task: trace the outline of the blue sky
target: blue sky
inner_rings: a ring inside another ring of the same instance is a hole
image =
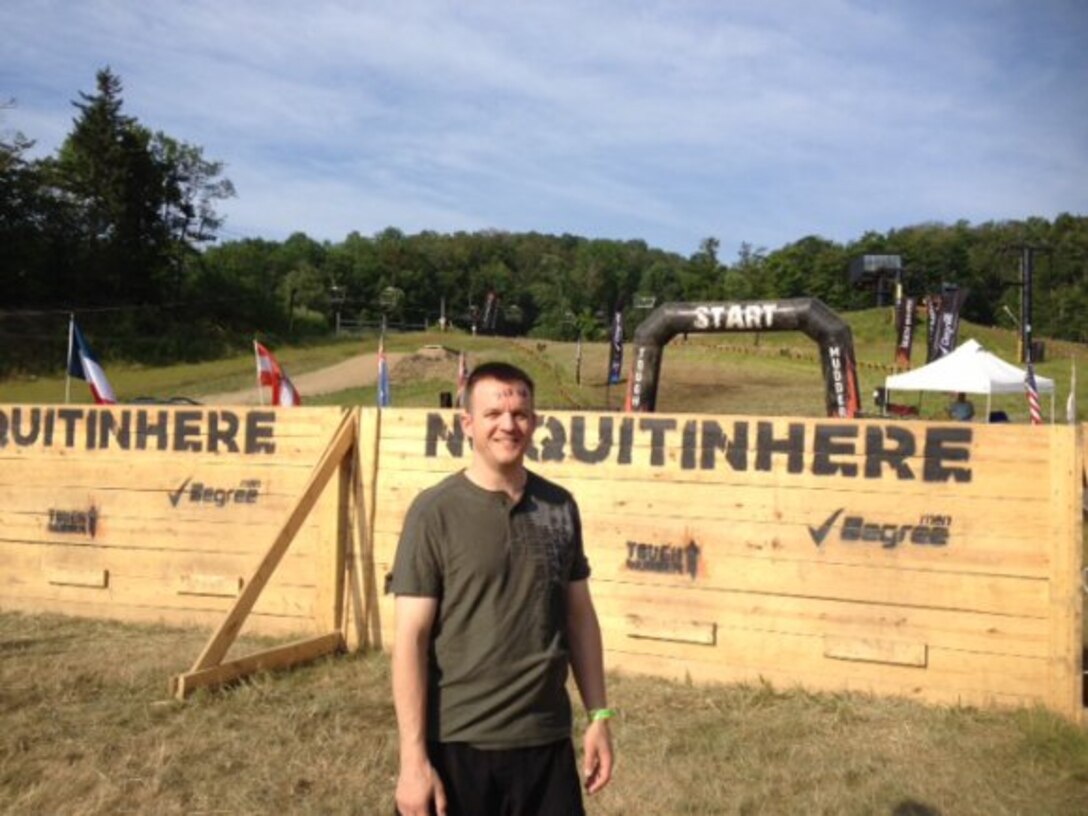
[[[95,70],[108,65],[123,79],[125,110],[148,127],[203,147],[207,157],[223,161],[239,195],[219,208],[228,220],[222,237],[283,239],[296,230],[336,243],[353,230],[369,236],[391,225],[408,232],[498,229],[632,239],[689,256],[706,236],[720,239],[722,261],[732,260],[742,241],[771,250],[810,234],[841,241],[926,221],[985,221],[1088,212],[1088,3],[1077,0],[804,0],[464,2],[333,2],[6,0],[0,7],[0,98],[16,104],[0,113],[0,130],[37,139],[39,154],[52,153],[70,130],[78,91],[93,92]]]

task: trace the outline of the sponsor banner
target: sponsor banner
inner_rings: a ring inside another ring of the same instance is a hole
[[[931,296],[930,317],[930,345],[927,362],[933,361],[949,354],[956,349],[961,309],[967,295],[967,289],[958,289],[939,296]]]
[[[860,408],[860,403],[855,376],[856,366],[850,355],[850,350],[842,344],[832,343],[825,347],[826,363],[829,373],[827,379],[834,402],[834,416],[849,418],[855,416]]]
[[[608,383],[612,385],[617,384],[621,381],[623,358],[623,346],[624,338],[623,315],[622,311],[617,309],[614,314],[611,332],[611,336]]]
[[[895,368],[906,369],[911,368],[911,355],[916,318],[916,297],[907,297],[900,300],[896,313],[896,320],[897,338],[895,354]]]

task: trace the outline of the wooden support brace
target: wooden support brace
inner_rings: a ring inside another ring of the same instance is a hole
[[[332,440],[314,469],[304,490],[263,559],[245,585],[231,609],[189,671],[193,674],[220,664],[233,642],[268,581],[330,479],[337,471],[343,458],[352,448],[356,439],[357,411],[349,411],[345,415]]]
[[[825,636],[823,640],[823,654],[825,658],[848,661],[853,661],[926,668],[928,664],[928,644],[919,642],[890,641],[882,639],[859,637],[845,637]]]
[[[109,570],[101,569],[73,570],[53,569],[48,574],[48,582],[53,585],[85,587],[99,589],[109,588]]]
[[[629,630],[626,636],[637,639],[657,640],[711,646],[717,645],[717,626],[714,622],[662,620],[650,618],[634,614],[628,614],[627,619]]]
[[[291,643],[252,654],[208,668],[174,676],[171,681],[171,693],[178,699],[184,699],[196,689],[219,686],[256,672],[287,668],[343,649],[343,639],[339,631],[314,638]]]

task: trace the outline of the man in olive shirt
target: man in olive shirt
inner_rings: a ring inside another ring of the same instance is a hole
[[[479,365],[468,378],[461,423],[474,448],[471,465],[420,494],[408,512],[394,564],[392,588],[396,596],[393,683],[400,742],[400,767],[395,800],[401,816],[486,816],[506,813],[569,816],[584,813],[571,738],[572,713],[565,685],[569,665],[590,718],[584,741],[585,787],[593,795],[611,779],[613,758],[608,724],[600,629],[587,585],[589,569],[584,553],[577,505],[568,492],[524,468],[524,457],[536,425],[532,380],[522,370],[501,362]]]

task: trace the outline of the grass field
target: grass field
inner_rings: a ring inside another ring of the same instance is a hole
[[[726,414],[817,416],[824,415],[823,382],[815,343],[799,332],[691,335],[689,340],[673,339],[664,352],[657,410]],[[498,357],[524,365],[538,382],[538,405],[546,409],[622,410],[626,385],[606,386],[608,350],[607,343],[585,343],[578,378],[575,343],[470,336],[460,333],[415,332],[388,336],[387,350],[412,354],[430,343],[468,351],[472,363]],[[255,361],[249,353],[222,360],[152,369],[107,364],[108,377],[122,401],[141,396],[200,396],[253,386]],[[894,339],[888,310],[873,309],[844,315],[853,330],[863,410],[875,412],[871,394],[889,373]],[[1088,346],[1047,340],[1047,361],[1037,366],[1038,373],[1056,380],[1056,419],[1063,421],[1073,359],[1078,366],[1077,401],[1080,422],[1088,418]],[[377,337],[342,338],[319,344],[274,350],[278,359],[293,376],[330,365],[359,353],[375,353]],[[406,373],[393,368],[390,384],[396,406],[436,406],[440,392],[455,388],[455,362],[443,367],[431,367],[421,376],[419,367],[405,366]],[[0,402],[64,402],[66,389],[62,365],[54,376],[0,380]],[[974,338],[1006,360],[1016,360],[1016,335],[1010,331],[965,323],[961,324],[960,339]],[[919,406],[922,417],[945,418],[948,395],[896,393],[896,401]],[[375,390],[372,386],[306,399],[307,404],[375,404]],[[993,408],[1007,411],[1013,421],[1026,421],[1026,402],[1021,394],[994,397]],[[88,388],[78,382],[72,384],[72,402],[89,402]],[[923,341],[915,347],[915,358],[924,357]],[[981,413],[986,400],[976,398],[976,408]],[[1044,412],[1049,413],[1050,399],[1043,396]]]
[[[385,655],[344,655],[285,673],[261,676],[218,694],[199,693],[184,704],[168,698],[166,679],[187,669],[207,639],[207,632],[19,614],[5,610],[0,592],[0,814],[204,813],[389,814],[396,766],[396,735]],[[621,763],[613,786],[590,804],[590,814],[891,814],[895,816],[1088,813],[1088,733],[1040,710],[998,711],[929,706],[856,694],[816,694],[767,686],[696,687],[649,678],[611,674],[610,694],[622,713],[614,728]],[[801,334],[705,336],[671,343],[665,352],[658,410],[702,413],[822,416],[823,386],[814,344]],[[522,364],[535,376],[542,409],[620,410],[625,387],[605,385],[607,346],[587,343],[576,383],[574,343],[501,340],[452,334],[407,334],[388,337],[387,349],[411,354],[427,343],[467,349],[473,362],[496,357]],[[253,358],[242,354],[229,360],[156,369],[108,367],[109,378],[123,399],[142,395],[194,397],[253,385]],[[853,327],[864,399],[883,381],[892,350],[887,312],[870,311],[847,316]],[[433,406],[454,385],[455,371],[407,365],[393,370],[392,393],[396,405]],[[1052,342],[1039,372],[1056,380],[1059,419],[1064,416],[1071,359],[1077,359],[1080,420],[1088,408],[1088,348]],[[320,368],[377,347],[373,337],[275,351],[292,374]],[[63,370],[51,378],[0,381],[0,403],[63,402]],[[1010,332],[965,325],[960,338],[974,337],[1007,360],[1015,360],[1015,337]],[[373,405],[376,391],[371,386],[313,398],[308,404]],[[1014,395],[994,404],[1022,423],[1026,414],[1023,396]],[[945,395],[932,395],[920,404],[923,416],[943,418]],[[72,398],[86,403],[88,389],[76,382]],[[258,645],[251,639],[234,647],[239,655]]]
[[[289,672],[263,676],[217,694],[199,693],[184,704],[167,697],[165,677],[184,669],[203,644],[207,632],[0,612],[0,812],[15,814],[389,814],[396,767],[396,734],[387,658],[380,654],[335,657]],[[609,677],[612,702],[622,711],[613,731],[620,760],[613,785],[588,804],[592,816],[643,814],[884,814],[899,816],[1035,814],[1081,816],[1088,811],[1088,734],[1043,711],[994,712],[967,708],[941,708],[855,694],[815,694],[766,686],[697,687],[614,673]],[[253,649],[253,640],[235,649]]]

